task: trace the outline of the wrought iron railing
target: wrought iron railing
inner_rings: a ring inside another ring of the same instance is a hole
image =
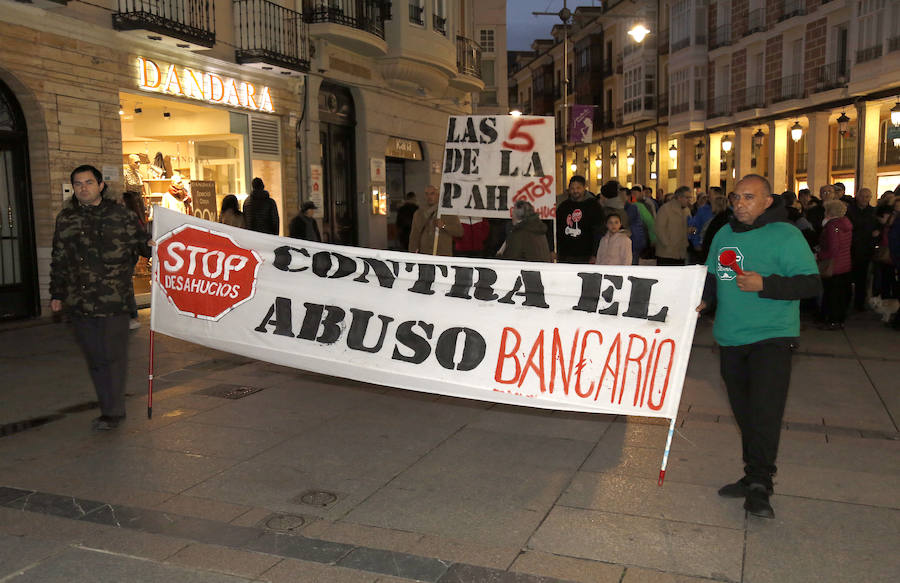
[[[862,50],[858,50],[856,54],[856,62],[861,63],[873,60],[879,58],[882,54],[883,46],[879,44],[879,45],[872,46]]]
[[[476,77],[480,79],[482,75],[481,66],[481,48],[479,44],[473,40],[462,36],[456,36],[457,58],[457,66],[458,72],[462,74]]]
[[[832,170],[837,170],[854,168],[856,164],[857,152],[855,145],[850,145],[848,146],[835,148],[832,166]]]
[[[714,29],[713,33],[710,40],[710,50],[729,45],[732,43],[731,37],[732,27],[730,23],[728,23]]]
[[[709,115],[707,115],[711,118],[731,115],[731,96],[718,96],[713,99],[710,104]]]
[[[806,14],[806,0],[784,0],[781,4],[781,15],[779,18],[779,22],[795,16]]]
[[[764,31],[766,27],[765,9],[761,8],[759,9],[751,10],[748,14],[747,29],[745,33],[747,35],[757,32]]]
[[[332,23],[350,27],[370,33],[383,39],[385,38],[384,26],[385,20],[390,19],[390,3],[385,0],[304,0],[304,19],[309,23]]]
[[[686,47],[690,46],[691,38],[688,36],[679,39],[672,43],[671,44],[671,50],[673,53]]]
[[[803,95],[803,78],[801,74],[796,74],[776,79],[773,84],[773,89],[772,98],[773,102],[778,102],[793,99],[801,98]]]
[[[888,52],[892,52],[900,50],[900,36],[895,36],[888,39]]]
[[[215,43],[215,21],[214,4],[209,0],[118,0],[118,11],[112,15],[113,27],[117,30],[146,30],[203,46],[212,47]]]
[[[734,93],[734,101],[737,111],[742,111],[755,108],[760,108],[765,106],[765,96],[764,92],[765,88],[762,84],[737,90]]]
[[[690,110],[690,102],[686,101],[672,105],[670,109],[670,114],[675,115],[680,114]]]
[[[234,0],[234,15],[237,38],[236,60],[238,63],[265,62],[299,71],[309,71],[308,40],[305,24],[300,13],[283,7],[268,0]]]
[[[435,14],[433,16],[433,29],[437,32],[445,36],[446,36],[447,32],[447,20],[445,17]]]
[[[816,90],[822,91],[846,86],[848,82],[849,74],[848,64],[846,60],[842,60],[821,66],[816,70]]]
[[[424,8],[422,5],[410,3],[409,6],[409,22],[415,24],[424,26]]]

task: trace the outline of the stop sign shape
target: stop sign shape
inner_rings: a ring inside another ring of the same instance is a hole
[[[156,272],[158,284],[178,312],[183,315],[216,321],[234,308],[252,298],[255,292],[257,275],[262,259],[255,251],[241,247],[225,234],[192,225],[184,225],[162,236],[157,242]]]

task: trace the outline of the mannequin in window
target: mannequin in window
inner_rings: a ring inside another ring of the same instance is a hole
[[[161,152],[157,152],[154,158],[153,164],[148,169],[151,179],[161,179],[166,177],[166,171],[165,158]]]
[[[170,198],[179,203],[173,207],[176,208],[180,205],[182,212],[191,215],[193,214],[192,203],[192,199],[186,185],[179,172],[174,172],[171,180],[171,184],[168,190],[166,199]]]

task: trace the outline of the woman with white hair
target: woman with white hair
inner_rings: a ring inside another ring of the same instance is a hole
[[[843,324],[846,319],[850,297],[850,286],[852,227],[850,220],[845,216],[847,208],[841,200],[831,200],[824,203],[825,223],[820,237],[817,257],[824,290],[823,301],[824,330],[843,330]]]
[[[532,204],[525,200],[518,200],[511,210],[512,228],[502,249],[499,254],[504,259],[527,261],[550,262],[551,259],[549,245],[546,234],[547,228],[536,213]]]

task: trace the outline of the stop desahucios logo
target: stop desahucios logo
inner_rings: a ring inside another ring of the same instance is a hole
[[[179,314],[216,321],[233,309],[253,297],[259,268],[262,263],[261,257],[254,250],[244,248],[233,241],[228,235],[192,225],[184,225],[162,236],[157,242],[156,271],[157,283]]]

